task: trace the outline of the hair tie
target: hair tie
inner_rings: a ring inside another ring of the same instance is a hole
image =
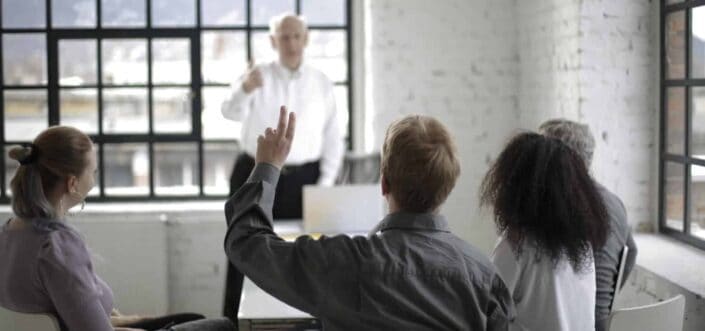
[[[33,144],[23,144],[22,146],[25,148],[31,148],[30,154],[21,160],[18,161],[22,165],[28,165],[33,163],[37,160],[39,153],[39,149],[38,151],[37,146],[32,143]]]

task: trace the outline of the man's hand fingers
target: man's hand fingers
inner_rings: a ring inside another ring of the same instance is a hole
[[[287,140],[292,141],[294,137],[295,133],[296,119],[295,113],[291,112],[292,113],[289,113],[288,127],[287,127],[285,136]]]
[[[279,119],[277,129],[277,134],[278,138],[279,138],[283,137],[287,128],[287,110],[286,106],[282,105],[280,109]]]

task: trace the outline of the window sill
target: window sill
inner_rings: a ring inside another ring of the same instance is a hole
[[[663,235],[642,233],[636,233],[634,237],[638,248],[637,265],[701,297],[705,297],[705,275],[702,271],[705,264],[705,251],[701,250]]]

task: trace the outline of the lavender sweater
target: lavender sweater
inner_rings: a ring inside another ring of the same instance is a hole
[[[65,328],[71,331],[113,331],[109,318],[113,305],[113,294],[109,287],[94,273],[89,253],[81,236],[73,229],[63,224],[57,225],[58,229],[43,231],[32,228],[10,229],[6,222],[0,229],[0,306],[15,311],[29,313],[51,313],[57,315]]]

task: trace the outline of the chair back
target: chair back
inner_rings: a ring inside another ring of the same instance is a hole
[[[2,307],[0,307],[0,330],[7,331],[61,331],[60,326],[56,317],[50,314],[41,314],[31,313],[33,314],[15,312]]]
[[[683,327],[685,304],[685,299],[683,295],[677,295],[676,297],[657,303],[639,307],[618,309],[611,313],[610,317],[608,331],[641,331],[645,330],[654,331],[682,331]]]
[[[610,304],[610,312],[613,312],[615,309],[615,303],[618,295],[621,290],[621,285],[623,281],[625,266],[628,253],[629,249],[628,246],[624,246],[620,256],[620,261],[618,267],[618,274],[617,279],[615,285],[614,293],[612,297],[612,301]]]

